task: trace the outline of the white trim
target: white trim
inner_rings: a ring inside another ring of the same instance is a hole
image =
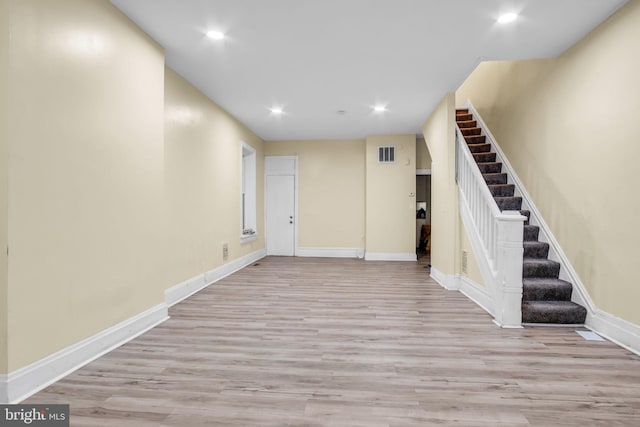
[[[585,322],[585,326],[595,332],[607,339],[636,354],[640,355],[640,325],[637,325],[598,309],[593,313],[589,313]]]
[[[430,175],[432,174],[432,170],[430,169],[416,169],[416,175]]]
[[[458,291],[475,303],[493,317],[494,316],[492,308],[493,304],[492,298],[488,290],[484,287],[476,283],[467,277],[459,275],[448,275],[441,272],[432,266],[431,269],[431,278],[437,283],[445,289],[453,291]]]
[[[368,261],[417,261],[417,255],[414,253],[386,253],[366,252],[364,259]]]
[[[166,304],[162,303],[79,342],[73,344],[31,364],[5,375],[0,376],[0,403],[18,403],[74,371],[149,330],[168,319],[168,309]]]
[[[362,258],[362,254],[364,253],[364,248],[309,248],[299,247],[296,256],[303,257],[316,257],[339,258]]]
[[[240,239],[240,243],[242,244],[257,240],[257,234],[252,234],[250,235],[241,235]]]
[[[459,275],[458,280],[460,283],[459,291],[483,309],[493,317],[494,315],[493,310],[490,308],[493,307],[493,300],[487,288],[476,283],[467,277]]]
[[[205,288],[219,280],[237,271],[266,256],[266,250],[262,249],[236,259],[226,264],[187,280],[179,284],[165,290],[165,296],[166,304],[170,307],[174,305]]]

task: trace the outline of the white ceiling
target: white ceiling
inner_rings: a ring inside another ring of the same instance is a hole
[[[454,91],[481,60],[522,59],[554,57],[560,54],[603,21],[627,1],[621,0],[112,0],[112,2],[166,49],[166,63],[265,140],[361,138],[371,134],[418,133],[421,125],[446,92]],[[514,24],[498,25],[495,18],[507,11],[519,11],[520,17]],[[204,35],[210,29],[223,31],[228,37],[221,41],[211,40]],[[372,112],[372,105],[386,103],[388,111],[382,114]],[[275,117],[269,109],[274,106],[282,107],[285,113]],[[346,114],[338,115],[337,110],[345,110]]]

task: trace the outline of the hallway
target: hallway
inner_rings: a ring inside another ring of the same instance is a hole
[[[475,426],[636,425],[640,416],[640,357],[608,342],[586,342],[573,329],[553,328],[500,329],[493,324],[490,316],[461,293],[446,291],[430,279],[422,263],[375,262],[347,259],[269,257],[224,279],[170,309],[171,319],[28,399],[25,403],[70,403],[72,426],[363,426],[372,427],[446,425]]]

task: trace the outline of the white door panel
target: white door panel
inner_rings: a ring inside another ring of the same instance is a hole
[[[295,240],[295,176],[289,175],[266,175],[266,249],[268,255],[294,256]]]

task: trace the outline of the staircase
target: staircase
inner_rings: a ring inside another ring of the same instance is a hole
[[[507,174],[502,172],[502,163],[496,161],[496,153],[486,140],[486,136],[482,134],[482,129],[468,109],[457,109],[456,114],[456,122],[479,169],[500,211],[518,211],[525,217],[523,243],[524,248],[522,276],[523,289],[522,304],[522,323],[564,324],[584,324],[587,312],[585,308],[571,301],[572,283],[559,279],[560,263],[549,259],[549,244],[538,240],[540,228],[529,223],[530,211],[522,209],[522,197],[515,196],[515,184],[509,184]]]

